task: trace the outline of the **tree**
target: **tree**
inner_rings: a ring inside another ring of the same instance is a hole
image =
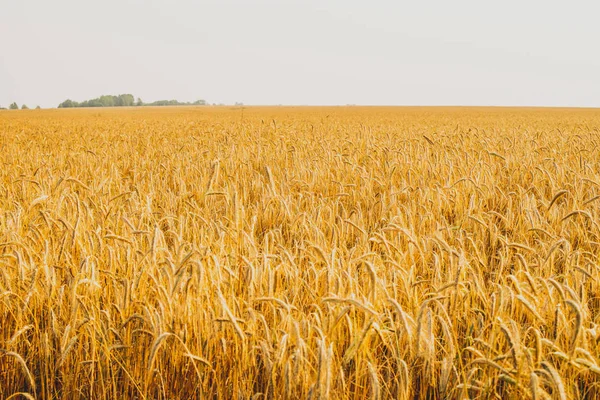
[[[29,109],[24,103],[21,107],[22,110],[26,110]]]
[[[118,105],[128,107],[133,106],[135,100],[133,95],[131,94],[122,94],[118,96]]]
[[[36,108],[34,109],[39,110],[42,108],[39,106],[40,105],[36,106]]]
[[[14,110],[20,109],[19,108],[16,102],[13,102],[9,107],[9,109]]]
[[[115,96],[108,95],[105,95],[101,96],[99,100],[100,100],[101,106],[106,107],[113,107],[117,105],[116,102],[117,97]]]
[[[58,108],[68,108],[77,107],[77,103],[72,101],[73,100],[68,99],[66,100],[60,104],[59,104]]]
[[[141,98],[138,97],[136,104],[136,106],[143,106],[144,104]]]

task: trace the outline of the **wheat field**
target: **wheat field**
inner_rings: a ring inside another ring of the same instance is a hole
[[[600,243],[600,111],[580,109],[299,107],[247,108],[171,108],[3,111],[0,119],[0,399],[136,399],[567,399],[600,397],[599,265]]]

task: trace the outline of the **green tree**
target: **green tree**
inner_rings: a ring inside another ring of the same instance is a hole
[[[134,105],[135,99],[133,95],[131,94],[122,94],[118,96],[118,100],[119,106],[122,106],[129,107]]]
[[[99,100],[101,105],[99,106],[106,107],[113,107],[117,105],[116,102],[117,97],[115,96],[108,95],[104,95],[99,98]]]
[[[9,107],[9,109],[14,110],[20,109],[19,108],[16,102],[13,102]]]
[[[136,104],[136,106],[143,106],[144,104],[141,98],[138,97]]]
[[[23,104],[21,107],[22,110],[26,110],[30,108],[27,107],[27,105]]]
[[[39,106],[40,105],[36,106],[36,108],[34,109],[39,110],[42,108]]]
[[[69,99],[66,100],[60,104],[59,104],[58,108],[70,108],[75,107],[77,106],[76,103]]]

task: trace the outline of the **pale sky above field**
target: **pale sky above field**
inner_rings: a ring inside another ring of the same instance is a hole
[[[596,1],[508,1],[290,0],[101,0],[0,0],[0,106],[6,107],[13,101],[31,106],[53,107],[67,98],[80,101],[106,94],[131,93],[145,101],[174,98],[184,102],[203,98],[212,103],[279,104],[494,105],[600,106],[600,4]]]

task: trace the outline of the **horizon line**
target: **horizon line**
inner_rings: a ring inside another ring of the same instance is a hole
[[[246,104],[239,102],[242,104],[235,104],[218,103],[202,105],[187,104],[175,105],[158,105],[126,106],[75,107],[59,108],[58,106],[50,107],[40,107],[40,109],[48,110],[57,109],[65,110],[74,109],[109,109],[116,108],[120,109],[129,108],[133,109],[140,108],[166,108],[189,107],[201,108],[210,107],[234,107],[239,108],[262,107],[322,107],[345,107],[349,108],[354,107],[366,107],[413,108],[533,108],[556,109],[600,109],[600,105],[594,106],[586,105],[582,106],[562,105],[508,105],[504,104],[496,105],[449,104],[428,104],[424,105],[416,104],[356,104],[352,103],[342,104]],[[18,111],[16,110],[11,110],[7,107],[1,107],[0,111]],[[36,110],[35,106],[27,108],[29,110]]]

